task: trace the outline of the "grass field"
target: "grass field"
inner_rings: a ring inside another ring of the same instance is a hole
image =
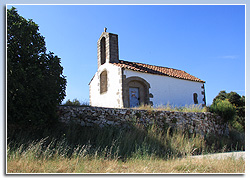
[[[223,160],[207,159],[192,159],[188,158],[178,159],[164,160],[155,158],[141,159],[131,159],[125,162],[115,159],[93,158],[66,158],[48,159],[50,160],[43,159],[29,160],[24,157],[16,159],[8,159],[8,165],[7,172],[10,173],[245,173],[245,161],[242,159],[234,160],[236,159],[228,158]]]
[[[245,173],[245,163],[243,159],[236,160],[231,158],[223,160],[216,160],[190,159],[189,156],[210,153],[240,150],[245,151],[244,140],[235,131],[231,130],[229,137],[217,136],[204,137],[197,134],[189,134],[170,129],[160,129],[154,125],[146,129],[136,124],[133,128],[127,129],[120,129],[113,127],[102,128],[94,127],[84,127],[73,125],[67,126],[63,124],[58,124],[56,128],[46,129],[38,129],[15,127],[9,126],[7,144],[7,173]]]

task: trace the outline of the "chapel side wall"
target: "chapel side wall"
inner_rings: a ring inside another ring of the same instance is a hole
[[[150,98],[150,101],[152,101],[154,106],[161,105],[167,105],[168,103],[171,105],[178,106],[182,106],[194,104],[193,95],[193,93],[197,93],[198,97],[198,104],[205,104],[204,99],[204,93],[203,95],[204,88],[202,88],[203,84],[203,83],[186,80],[164,76],[137,72],[129,70],[124,70],[124,74],[127,78],[135,76],[138,76],[144,79],[150,84],[149,93],[152,93],[153,97],[154,98]]]
[[[108,63],[106,63],[99,67],[99,68],[91,82],[89,86],[90,90],[90,106],[105,107],[119,108],[123,107],[122,96],[122,75],[121,68],[118,67]],[[101,94],[100,91],[100,75],[105,69],[107,72],[107,92],[105,92]]]

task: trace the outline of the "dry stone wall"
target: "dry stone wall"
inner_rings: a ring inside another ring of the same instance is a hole
[[[203,136],[212,133],[216,135],[228,135],[228,125],[224,123],[220,117],[213,114],[209,112],[177,112],[167,111],[147,110],[125,109],[104,108],[96,107],[88,107],[66,106],[58,106],[58,112],[60,121],[67,124],[74,123],[78,124],[82,126],[97,126],[101,127],[110,126],[116,126],[122,128],[129,128],[134,125],[139,123],[143,127],[148,127],[153,124],[157,124],[161,128],[166,128],[170,127],[189,132],[190,133],[197,133],[203,135]]]

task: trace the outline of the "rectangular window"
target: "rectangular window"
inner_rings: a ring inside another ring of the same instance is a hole
[[[198,97],[197,93],[194,93],[193,96],[194,104],[198,104]]]

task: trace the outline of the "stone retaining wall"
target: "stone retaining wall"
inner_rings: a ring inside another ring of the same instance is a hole
[[[97,126],[101,127],[108,126],[115,126],[123,128],[128,128],[136,124],[140,124],[147,127],[155,123],[162,128],[166,128],[170,127],[177,128],[180,130],[187,131],[190,133],[198,133],[202,135],[206,135],[212,133],[218,135],[228,135],[228,125],[224,123],[220,117],[213,114],[209,112],[200,113],[196,112],[175,112],[167,111],[147,110],[125,109],[102,108],[98,107],[87,107],[65,106],[59,106],[58,111],[60,122],[68,123],[74,123],[78,124],[82,126]]]

